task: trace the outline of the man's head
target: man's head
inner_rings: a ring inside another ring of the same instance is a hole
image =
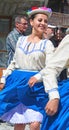
[[[48,25],[47,29],[45,29],[44,33],[44,37],[48,39],[50,39],[54,34],[54,30],[56,27],[57,26],[49,25]]]
[[[15,19],[15,26],[17,30],[21,33],[24,33],[28,27],[28,21],[26,17],[27,16],[17,16]]]

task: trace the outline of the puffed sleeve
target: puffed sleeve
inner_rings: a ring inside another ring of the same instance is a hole
[[[12,72],[14,70],[17,68],[19,68],[16,62],[16,52],[18,45],[19,47],[20,41],[21,38],[19,38],[19,41],[18,39],[17,44],[15,52],[13,59],[7,68],[3,73],[2,77],[1,78],[1,82],[0,80],[1,83],[5,83],[6,79]]]
[[[53,54],[50,60],[49,59],[46,65],[46,69],[45,67],[46,70],[44,71],[43,80],[45,88],[45,91],[48,92],[49,96],[49,98],[50,100],[56,98],[60,98],[58,90],[57,79],[57,77],[60,73],[69,63],[69,35],[65,36],[56,50]]]
[[[15,58],[11,61],[11,62],[9,66],[7,68],[3,73],[2,77],[1,78],[1,82],[0,80],[1,83],[5,83],[6,79],[12,72],[16,67],[15,64],[16,63]]]

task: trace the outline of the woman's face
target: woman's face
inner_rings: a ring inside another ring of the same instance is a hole
[[[34,19],[32,20],[31,18],[30,23],[32,27],[32,32],[34,32],[36,34],[43,34],[44,31],[47,26],[48,18],[49,17],[44,14],[36,14]]]

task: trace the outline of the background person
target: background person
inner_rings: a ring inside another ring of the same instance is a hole
[[[12,60],[14,55],[17,42],[18,38],[23,35],[25,35],[25,32],[28,27],[28,21],[26,17],[27,16],[20,16],[20,15],[16,17],[15,20],[15,27],[8,35],[6,39],[6,46],[8,54],[7,60],[8,58],[7,65],[9,65],[11,61]]]
[[[65,34],[62,30],[62,28],[57,28],[55,34],[55,39],[56,47],[58,47],[58,46],[63,38],[64,38]],[[58,78],[59,82],[61,80],[67,79],[67,69],[65,67],[64,71],[63,69]]]
[[[0,91],[0,118],[6,121],[14,124],[14,130],[24,130],[26,124],[29,123],[30,125],[30,130],[40,130],[40,123],[42,122],[44,110],[45,105],[48,100],[46,100],[46,98],[48,95],[49,94],[45,93],[43,84],[42,79],[43,81],[42,76],[44,72],[44,69],[48,61],[51,57],[53,53],[54,49],[52,42],[50,40],[44,39],[43,38],[44,29],[47,27],[48,18],[51,16],[52,12],[50,8],[43,7],[37,8],[39,7],[34,7],[28,11],[28,15],[30,20],[30,23],[32,27],[32,32],[31,34],[27,36],[23,36],[18,39],[16,48],[15,55],[13,60],[3,75],[1,79],[0,89],[2,89],[2,91]],[[4,104],[4,108],[3,106]]]
[[[54,36],[55,32],[55,30],[56,26],[55,26],[48,24],[48,26],[45,30],[43,35],[45,39],[46,38],[49,39]]]
[[[56,43],[56,47],[58,47],[58,46],[63,38],[64,38],[65,34],[62,29],[61,27],[57,27],[55,31],[55,35],[54,39]]]
[[[47,30],[46,28],[43,35],[45,39],[46,38],[52,41],[53,44],[55,48],[58,47],[58,46],[63,38],[64,37],[64,33],[63,33],[61,28],[57,28],[57,27],[52,25],[48,25],[48,26]],[[67,69],[64,69],[60,74],[58,78],[59,82],[61,80],[67,79]]]
[[[57,47],[56,43],[54,39],[55,35],[56,26],[51,25],[49,24],[47,28],[47,30],[46,28],[43,35],[45,39],[46,38],[52,41],[52,42],[55,48],[56,47]]]

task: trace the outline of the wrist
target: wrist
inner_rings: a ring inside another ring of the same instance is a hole
[[[50,101],[51,100],[54,99],[56,100],[57,98],[59,101],[60,97],[59,93],[57,89],[53,89],[51,92],[51,90],[48,92]]]

